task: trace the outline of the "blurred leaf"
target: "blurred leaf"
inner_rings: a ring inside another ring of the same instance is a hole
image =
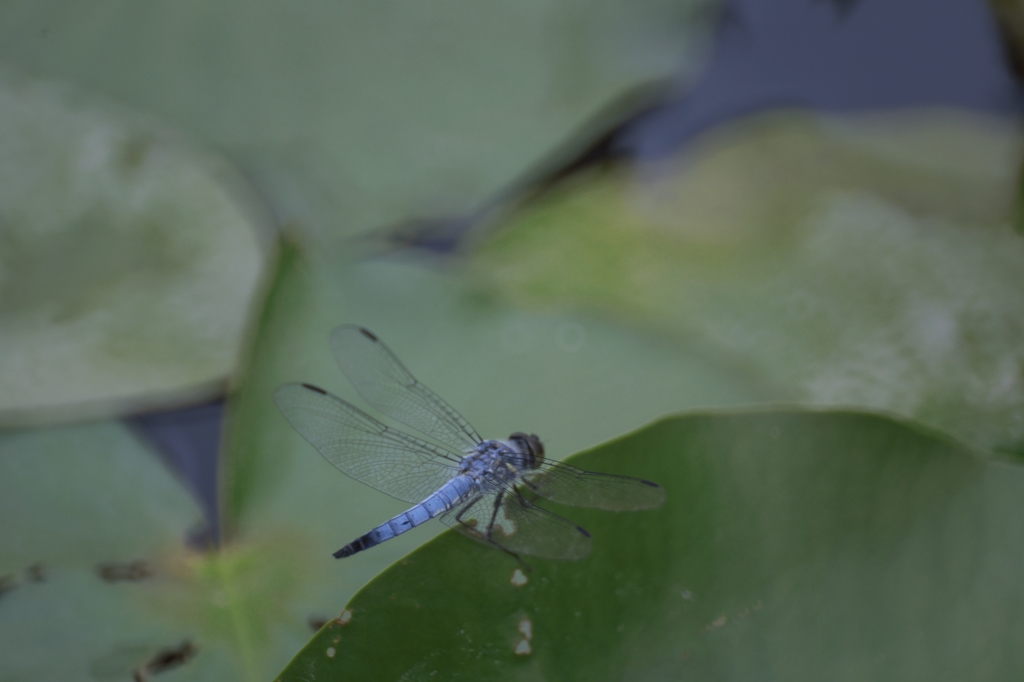
[[[113,414],[140,408],[173,405],[215,393],[235,367],[249,307],[265,258],[256,229],[262,227],[252,199],[241,194],[242,184],[222,159],[190,146],[177,134],[140,115],[82,95],[74,90],[0,70],[0,357],[0,423],[35,423],[65,418]]]
[[[479,248],[472,265],[478,281],[506,298],[531,307],[592,310],[665,332],[690,345],[700,339],[713,359],[743,367],[766,383],[772,399],[815,405],[860,405],[910,416],[988,450],[1024,451],[1024,268],[1024,240],[1011,227],[1021,140],[1016,124],[965,114],[926,114],[835,120],[774,113],[710,133],[681,158],[635,172],[624,169],[584,177],[519,212],[505,229]]]
[[[1019,0],[988,0],[988,4],[992,11],[998,23],[1007,58],[1019,79],[1024,77],[1024,3]]]
[[[578,467],[647,477],[665,486],[669,499],[661,510],[621,514],[568,508],[557,509],[592,531],[595,552],[582,563],[535,560],[524,585],[512,559],[449,531],[389,569],[356,595],[339,618],[328,623],[279,676],[279,680],[357,680],[804,679],[857,680],[1012,679],[1023,667],[1020,567],[1024,561],[1024,469],[1001,463],[985,463],[959,445],[891,419],[859,413],[762,412],[672,417],[571,459]]]
[[[672,77],[681,87],[709,41],[717,0],[590,0],[521,0],[515,3],[480,3],[463,0],[366,2],[208,0],[200,4],[163,0],[130,6],[119,0],[91,1],[87,7],[76,0],[7,0],[0,8],[0,58],[91,87],[163,116],[232,155],[261,188],[284,221],[299,220],[337,248],[339,237],[422,215],[447,215],[472,210],[535,164],[597,109],[635,84]]]
[[[124,427],[113,422],[62,429],[3,432],[0,436],[0,511],[0,578],[10,589],[0,596],[0,678],[7,680],[39,680],[130,679],[131,672],[164,646],[176,646],[195,633],[160,618],[140,604],[139,596],[167,578],[156,576],[160,556],[179,547],[189,525],[199,520],[199,511],[177,483]],[[103,580],[103,567],[113,580]]]
[[[759,387],[726,367],[715,366],[654,338],[580,316],[527,314],[479,299],[456,275],[402,264],[374,262],[328,272],[312,269],[294,244],[283,248],[281,264],[268,300],[244,383],[230,402],[225,440],[227,457],[222,466],[224,536],[248,543],[273,532],[299,534],[310,553],[291,557],[317,577],[304,582],[298,608],[310,614],[336,613],[353,593],[384,568],[442,529],[436,523],[420,528],[361,556],[340,563],[330,557],[334,550],[408,507],[338,472],[289,426],[270,398],[275,387],[289,381],[311,381],[365,408],[335,364],[328,343],[329,330],[342,323],[364,324],[382,338],[414,373],[458,409],[487,437],[504,437],[521,428],[540,434],[554,459],[639,426],[659,414],[701,405],[735,405],[758,400]]]
[[[1003,44],[1004,54],[1018,80],[1024,82],[1024,2],[1020,0],[988,0],[988,5],[993,12],[998,25]],[[1017,169],[1018,189],[1017,210],[1014,219],[1014,228],[1024,235],[1024,159],[1021,159]]]
[[[295,613],[289,608],[297,584],[307,579],[303,566],[292,561],[298,553],[294,539],[279,534],[264,545],[237,546],[218,552],[201,553],[184,547],[186,532],[202,518],[198,508],[164,467],[119,423],[104,423],[68,428],[0,433],[0,614],[0,680],[129,680],[141,667],[155,673],[162,659],[167,667],[160,680],[266,680],[286,663],[309,634],[305,613]]]
[[[188,525],[201,520],[196,506],[170,474],[123,425],[114,422],[40,430],[7,430],[0,432],[0,501],[6,521],[0,528],[0,573],[12,573],[43,560],[52,570],[80,562],[89,566],[105,561],[123,561],[156,554],[181,541]]]

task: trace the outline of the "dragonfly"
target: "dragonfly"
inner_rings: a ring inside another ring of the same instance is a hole
[[[393,428],[319,387],[308,383],[288,383],[276,389],[272,397],[289,423],[332,464],[347,475],[390,496],[415,506],[374,528],[334,553],[335,558],[345,558],[394,538],[434,518],[469,537],[510,554],[528,568],[520,554],[560,560],[581,560],[592,551],[592,535],[584,528],[536,504],[542,498],[566,505],[616,511],[654,509],[665,501],[665,490],[653,481],[589,471],[545,459],[545,447],[537,435],[514,431],[507,439],[483,439],[461,414],[416,378],[375,334],[360,326],[346,325],[334,329],[329,337],[336,362],[362,398],[381,413],[423,434],[424,439]]]

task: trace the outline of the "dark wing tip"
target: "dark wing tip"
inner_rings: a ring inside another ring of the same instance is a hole
[[[591,534],[584,528],[580,526],[577,526],[576,529],[587,538],[591,538]]]
[[[347,557],[353,555],[350,545],[346,545],[346,546],[340,549],[333,553],[333,557],[338,559]]]
[[[379,340],[372,332],[367,329],[363,327],[359,327],[359,331],[365,336],[375,342],[379,342]]]
[[[323,395],[327,395],[326,391],[314,385],[306,383],[302,383],[301,386],[307,389],[312,391]]]
[[[648,480],[640,479],[641,483],[653,487],[658,488],[662,487],[660,485],[654,482]]]

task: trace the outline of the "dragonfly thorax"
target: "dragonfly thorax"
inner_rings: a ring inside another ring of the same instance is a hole
[[[460,461],[459,473],[470,476],[483,488],[490,488],[495,484],[502,485],[512,483],[526,471],[534,469],[543,457],[543,448],[536,436],[517,433],[510,436],[509,441],[491,440],[482,441]]]
[[[487,440],[480,443],[460,461],[460,473],[471,475],[475,477],[487,473],[492,473],[504,462],[509,462],[515,465],[514,460],[519,454],[503,442],[496,440]]]

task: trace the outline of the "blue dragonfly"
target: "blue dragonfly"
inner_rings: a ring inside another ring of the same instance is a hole
[[[483,439],[463,416],[413,376],[382,341],[366,328],[347,325],[335,328],[329,337],[337,363],[362,397],[377,410],[428,437],[428,441],[389,426],[317,386],[306,383],[288,383],[275,390],[274,401],[292,426],[333,465],[349,476],[399,500],[416,505],[335,551],[335,558],[348,557],[393,538],[433,518],[474,539],[508,553],[524,564],[519,554],[565,560],[581,560],[591,552],[592,540],[588,530],[535,504],[540,497],[565,505],[620,511],[652,509],[664,503],[665,489],[648,480],[587,471],[566,464],[547,461],[543,444],[536,435],[515,431],[506,440]]]

